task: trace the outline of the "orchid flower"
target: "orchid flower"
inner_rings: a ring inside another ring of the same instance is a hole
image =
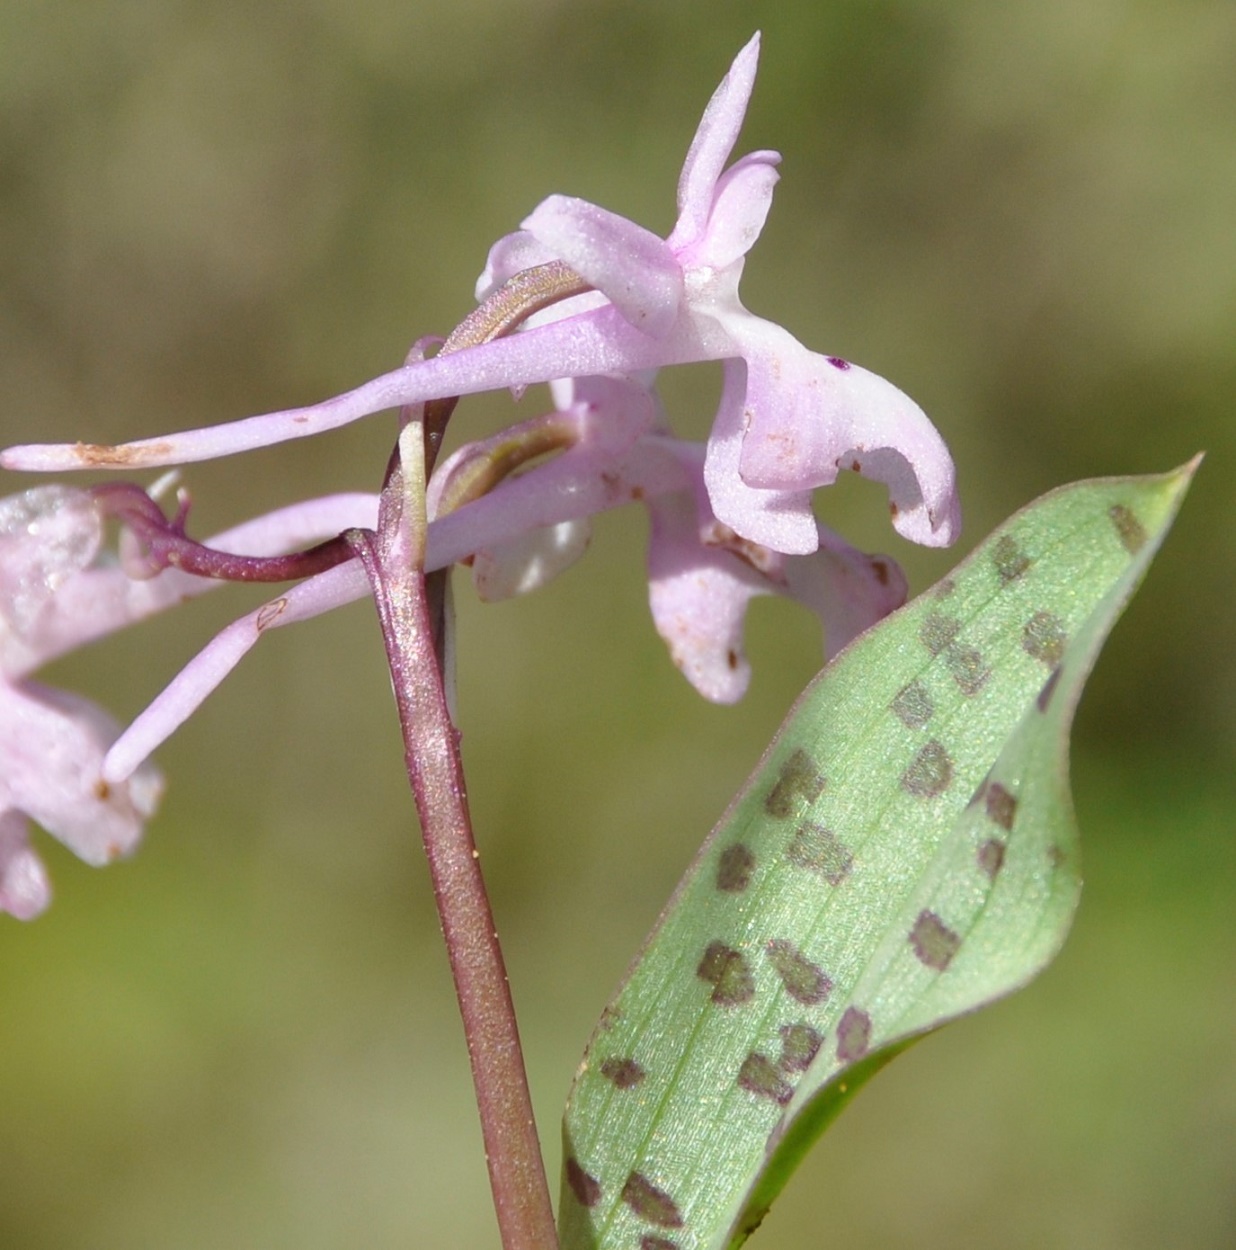
[[[104,777],[104,758],[121,730],[105,711],[84,698],[37,684],[29,674],[57,656],[223,583],[169,568],[153,576],[137,576],[139,560],[130,543],[126,561],[106,558],[102,551],[104,510],[92,493],[51,484],[0,500],[0,910],[25,920],[39,915],[50,902],[51,890],[45,867],[30,842],[29,821],[34,820],[90,865],[101,866],[132,851],[161,796],[163,781],[151,764],[141,761],[120,780]],[[256,556],[285,549],[353,524],[373,523],[377,505],[372,496],[341,495],[289,507],[236,528],[214,540],[227,549]]]
[[[810,508],[810,494],[846,468],[887,483],[896,529],[912,541],[939,546],[953,541],[960,523],[952,463],[943,441],[917,405],[888,382],[840,358],[813,354],[783,329],[746,311],[737,290],[746,254],[763,228],[777,176],[778,155],[764,150],[749,154],[726,169],[754,86],[759,36],[743,48],[706,109],[679,177],[677,225],[666,240],[601,207],[560,195],[545,199],[516,232],[495,244],[477,290],[483,299],[500,293],[503,280],[546,261],[564,263],[592,290],[510,335],[412,363],[320,404],[113,447],[84,444],[11,448],[0,459],[6,467],[33,470],[149,467],[207,459],[314,434],[395,406],[561,379],[634,374],[676,364],[712,360],[724,361],[724,390],[705,458],[704,480],[713,514],[741,538],[789,555],[817,551],[821,539]]]

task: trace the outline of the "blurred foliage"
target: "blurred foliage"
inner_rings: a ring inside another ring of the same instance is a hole
[[[785,175],[743,284],[747,303],[814,345],[883,372],[922,402],[955,449],[967,512],[967,548],[1013,509],[1056,483],[1088,475],[1162,470],[1205,448],[1210,454],[1152,579],[1117,632],[1081,709],[1075,782],[1090,879],[1074,940],[1040,986],[901,1059],[833,1130],[756,1238],[768,1250],[823,1246],[1227,1247],[1236,1235],[1236,1005],[1231,932],[1236,671],[1227,599],[1236,571],[1230,531],[1236,397],[1236,9],[1226,0],[752,3],[310,0],[298,5],[64,0],[0,8],[0,441],[122,439],[322,398],[397,363],[415,336],[448,330],[466,311],[487,247],[551,191],[587,196],[663,232],[672,224],[676,171],[706,98],[753,27],[765,30],[763,66],[740,149],[778,147]],[[159,756],[173,784],[148,844],[134,861],[97,875],[51,849],[58,901],[37,925],[0,924],[0,1245],[27,1250],[496,1244],[466,1065],[414,827],[373,616],[362,606],[270,640]],[[561,1098],[592,1022],[684,865],[819,661],[813,627],[786,604],[758,604],[752,621],[753,692],[736,710],[704,706],[673,670],[647,618],[640,516],[604,518],[587,561],[536,599],[483,608],[460,577],[462,716],[475,815],[512,972],[551,1169]],[[198,533],[308,493],[378,484],[393,426],[380,418],[321,440],[190,470]],[[47,674],[131,716],[248,596],[230,591],[62,663]],[[960,554],[910,551],[889,532],[879,492],[849,482],[821,499],[821,511],[856,541],[897,554],[921,589]],[[702,435],[718,379],[703,368],[665,378],[675,423]],[[510,419],[505,396],[461,406],[464,437]]]

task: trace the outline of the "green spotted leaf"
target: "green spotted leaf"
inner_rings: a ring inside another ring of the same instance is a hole
[[[725,1250],[746,1240],[809,1146],[859,1086],[914,1039],[1025,984],[1055,955],[1068,928],[1080,889],[1079,854],[1067,780],[1067,733],[1080,691],[1104,638],[1136,587],[1173,517],[1195,466],[1170,475],[1085,482],[1055,491],[1011,518],[941,583],[857,640],[809,685],[753,775],[699,853],[591,1040],[566,1108],[561,1226],[563,1250]]]

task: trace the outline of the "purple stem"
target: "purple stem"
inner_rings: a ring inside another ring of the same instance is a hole
[[[371,581],[387,652],[405,748],[405,762],[415,799],[438,910],[453,975],[468,1048],[499,1229],[504,1250],[556,1250],[558,1242],[509,985],[471,827],[457,733],[448,710],[435,644],[422,560],[417,558],[403,515],[403,474],[397,466],[386,481],[379,532],[354,532],[348,536]]]

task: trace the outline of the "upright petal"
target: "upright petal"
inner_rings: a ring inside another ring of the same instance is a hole
[[[678,186],[678,222],[669,241],[675,248],[690,244],[702,234],[707,224],[716,184],[740,132],[753,88],[758,63],[760,36],[758,31],[736,57],[729,71],[707,105],[684,162]]]
[[[556,195],[545,199],[521,225],[541,246],[606,295],[631,326],[657,339],[667,332],[678,315],[683,295],[683,271],[666,243],[656,235],[621,216],[578,198]]]

